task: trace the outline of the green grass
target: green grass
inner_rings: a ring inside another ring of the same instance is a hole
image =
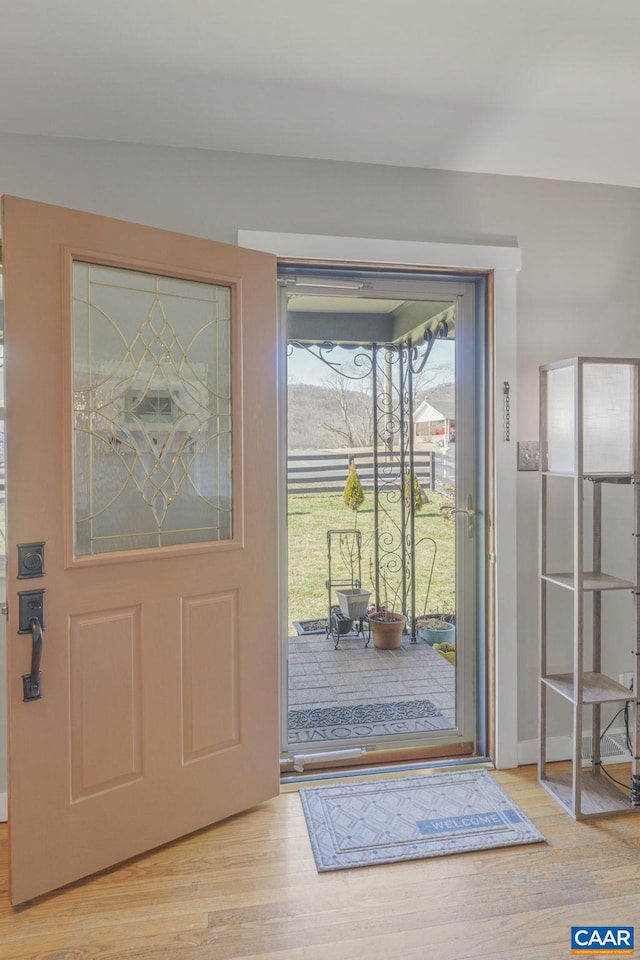
[[[290,495],[288,499],[288,517],[289,621],[327,616],[328,596],[325,584],[328,574],[327,531],[331,529],[353,529],[355,520],[362,535],[362,586],[373,591],[373,501],[370,493],[356,514],[344,505],[341,493],[328,494]],[[427,612],[453,612],[455,607],[455,525],[451,518],[440,512],[440,507],[450,502],[434,491],[428,491],[429,501],[415,516],[416,557],[416,614],[423,614],[434,545],[427,541],[420,544],[422,537],[431,537],[437,543],[437,549]],[[340,558],[332,555],[332,579],[342,579]],[[393,585],[389,583],[390,600],[393,595]],[[334,592],[332,602],[337,602]]]

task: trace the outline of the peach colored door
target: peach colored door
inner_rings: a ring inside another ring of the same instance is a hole
[[[7,196],[2,203],[7,372],[8,632],[10,897],[17,904],[255,805],[278,792],[275,259],[270,255]],[[33,592],[44,589],[44,607]]]

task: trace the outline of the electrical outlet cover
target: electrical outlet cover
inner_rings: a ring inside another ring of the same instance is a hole
[[[517,443],[518,467],[518,471],[537,471],[539,468],[539,441],[525,441]]]

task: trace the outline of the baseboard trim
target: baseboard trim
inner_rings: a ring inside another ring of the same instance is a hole
[[[8,822],[8,793],[0,793],[0,822]]]
[[[572,759],[572,739],[568,736],[549,738],[547,742],[546,757],[547,761],[552,762]],[[537,764],[539,755],[539,742],[537,738],[532,740],[522,741],[518,742],[518,766],[524,765]]]
[[[630,759],[625,742],[625,728],[612,728],[604,740],[601,747],[601,758],[603,763],[625,762]],[[572,738],[568,736],[550,738],[547,742],[546,760],[550,762],[568,760],[572,760],[573,750]],[[525,741],[521,741],[518,745],[518,766],[538,763],[539,741],[536,739]],[[590,752],[583,752],[583,763],[589,763]],[[586,746],[584,737],[583,742],[583,751],[590,751],[592,746]],[[619,756],[616,751],[617,746],[619,750]]]

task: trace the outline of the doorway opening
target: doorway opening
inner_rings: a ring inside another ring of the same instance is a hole
[[[454,757],[485,753],[485,617],[484,548],[486,424],[485,371],[488,353],[484,306],[484,277],[435,275],[409,271],[286,263],[280,266],[281,316],[287,343],[287,444],[283,456],[287,525],[287,636],[283,640],[282,756],[284,769],[373,762],[389,757]],[[402,619],[399,645],[391,647],[378,639],[377,619]]]

